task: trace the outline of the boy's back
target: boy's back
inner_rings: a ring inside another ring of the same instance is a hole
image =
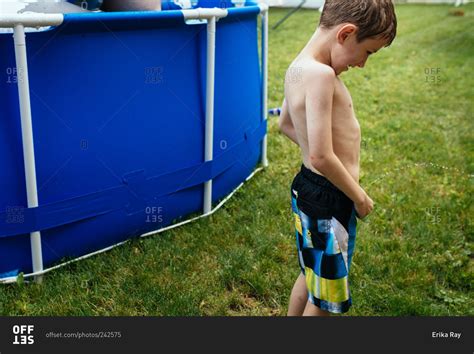
[[[350,94],[338,75],[352,67],[364,67],[368,57],[393,41],[396,33],[396,17],[391,0],[327,0],[321,16],[320,25],[308,43],[289,67],[285,81],[285,97],[279,123],[281,131],[300,147],[303,165],[291,184],[292,208],[294,215],[298,256],[301,272],[293,288],[287,315],[327,315],[331,313],[342,313],[348,311],[352,303],[349,286],[349,274],[356,236],[356,216],[363,218],[373,210],[373,201],[359,184],[359,169],[361,130],[355,115]]]

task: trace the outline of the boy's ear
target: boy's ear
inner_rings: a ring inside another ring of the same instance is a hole
[[[350,24],[343,24],[337,33],[337,41],[341,44],[343,44],[346,40],[348,38],[352,35],[355,35],[358,29],[356,25]]]

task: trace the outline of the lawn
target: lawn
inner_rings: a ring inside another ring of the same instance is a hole
[[[375,202],[375,210],[365,223],[359,222],[356,248],[351,271],[353,306],[348,315],[400,316],[413,315],[443,316],[452,315],[474,315],[472,246],[473,234],[472,202],[474,163],[473,157],[474,47],[474,4],[464,6],[466,13],[463,17],[449,16],[450,6],[401,5],[397,7],[399,34],[392,46],[371,57],[364,69],[354,69],[341,76],[352,94],[355,108],[362,130],[361,163],[361,184]],[[290,290],[299,272],[292,225],[289,186],[301,163],[298,150],[290,141],[278,132],[277,120],[269,118],[269,167],[248,182],[214,215],[155,236],[132,241],[103,254],[65,266],[46,275],[44,284],[28,284],[20,281],[16,284],[0,286],[0,315],[159,315],[180,316],[221,315],[282,316],[286,314]],[[269,35],[269,107],[279,106],[283,98],[283,79],[286,68],[314,31],[320,13],[313,10],[300,10]],[[270,26],[283,17],[287,10],[271,9]]]

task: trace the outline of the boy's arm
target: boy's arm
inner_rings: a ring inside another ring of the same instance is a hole
[[[308,136],[309,155],[312,166],[319,171],[331,182],[349,197],[355,203],[361,203],[365,200],[367,196],[365,192],[353,178],[335,154],[333,150],[332,139],[332,126],[331,122],[332,114],[332,107],[336,76],[332,69],[328,68],[324,70],[319,69],[310,74],[308,78],[311,83],[308,87],[306,98],[306,113]]]
[[[289,113],[286,101],[286,99],[284,99],[279,119],[279,127],[280,131],[284,134],[292,141],[296,144],[299,145],[296,134],[296,132]]]

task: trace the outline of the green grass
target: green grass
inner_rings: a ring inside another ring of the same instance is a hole
[[[474,315],[472,259],[473,215],[472,203],[473,141],[474,33],[470,30],[474,23],[474,5],[467,5],[465,17],[448,16],[449,6],[407,6],[398,6],[399,34],[392,46],[373,56],[363,70],[355,69],[341,75],[353,96],[355,109],[362,128],[361,183],[375,202],[376,208],[366,223],[359,223],[357,244],[353,261],[351,286],[354,305],[348,315],[439,315]],[[0,287],[0,313],[4,315],[237,315],[285,315],[290,291],[299,271],[294,243],[289,198],[289,186],[300,165],[298,149],[278,132],[276,119],[269,121],[269,168],[254,177],[221,209],[212,216],[156,236],[132,241],[108,252],[48,273],[43,285],[19,283]],[[314,31],[319,15],[317,11],[301,10],[270,34],[269,75],[269,107],[279,106],[283,98],[283,79],[286,68]],[[425,82],[426,68],[440,68],[440,83]],[[270,26],[284,16],[287,10],[271,10]]]

